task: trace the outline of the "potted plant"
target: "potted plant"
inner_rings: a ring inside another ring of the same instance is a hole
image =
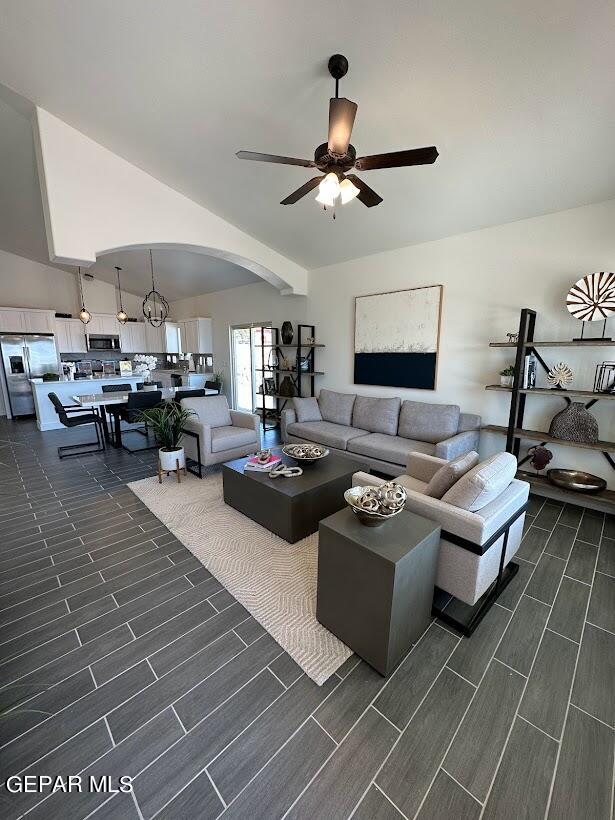
[[[133,357],[134,368],[136,373],[143,376],[145,385],[150,384],[151,375],[151,371],[155,369],[157,365],[157,357],[143,354],[139,354]]]
[[[222,392],[223,382],[223,378],[224,376],[223,371],[215,371],[212,375],[212,381],[218,385],[220,394]]]
[[[502,387],[512,387],[514,379],[514,367],[511,365],[500,371],[500,383]]]
[[[141,417],[153,430],[160,448],[159,453],[160,466],[163,471],[174,471],[178,468],[185,468],[185,456],[184,449],[181,445],[185,426],[190,416],[196,415],[194,411],[184,407],[174,401],[168,401],[158,406],[141,412]]]

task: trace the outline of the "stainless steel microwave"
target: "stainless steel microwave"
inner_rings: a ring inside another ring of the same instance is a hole
[[[88,340],[88,350],[93,351],[121,351],[120,338],[116,335],[89,335]]]

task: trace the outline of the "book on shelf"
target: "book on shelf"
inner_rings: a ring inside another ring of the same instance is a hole
[[[266,462],[260,462],[255,456],[248,459],[244,467],[244,471],[268,472],[281,461],[281,456],[272,454]]]
[[[529,389],[534,388],[536,384],[537,362],[535,355],[532,353],[528,353],[524,358],[524,362],[522,378],[522,389]]]

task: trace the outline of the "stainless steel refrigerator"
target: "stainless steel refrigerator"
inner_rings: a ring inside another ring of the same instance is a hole
[[[0,339],[0,352],[3,363],[10,414],[15,417],[35,414],[35,409],[32,388],[29,379],[39,377],[46,373],[59,373],[59,363],[54,336],[45,334],[1,334]]]

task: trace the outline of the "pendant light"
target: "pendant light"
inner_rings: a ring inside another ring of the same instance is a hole
[[[165,298],[156,289],[154,279],[154,273],[153,264],[152,251],[151,248],[149,252],[150,258],[150,265],[152,280],[152,289],[145,297],[143,301],[143,314],[146,320],[154,327],[160,327],[165,321],[169,314],[169,305]]]
[[[91,320],[92,316],[90,312],[86,309],[84,302],[81,271],[81,267],[78,267],[78,277],[79,287],[81,299],[81,308],[79,314],[79,319],[84,325],[88,324]]]
[[[122,296],[120,276],[121,267],[115,266],[117,274],[118,287],[119,293],[120,305],[120,309],[116,315],[117,321],[122,325],[126,323],[128,319],[128,315],[123,308]]]

